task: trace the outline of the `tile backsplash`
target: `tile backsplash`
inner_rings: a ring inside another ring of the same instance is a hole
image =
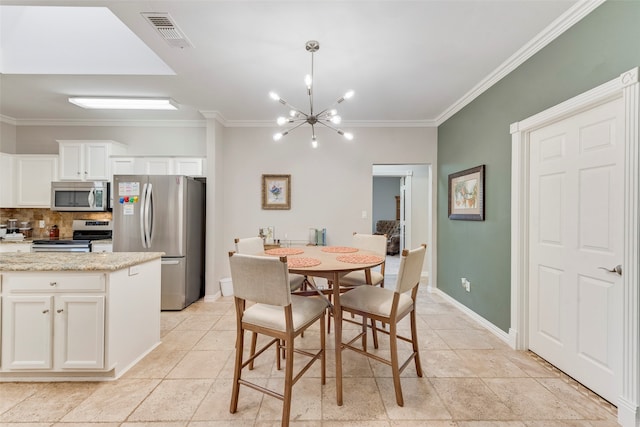
[[[112,212],[61,212],[43,208],[0,208],[0,224],[7,224],[7,219],[17,219],[18,223],[18,227],[21,227],[20,222],[28,221],[32,230],[32,238],[48,237],[49,228],[56,224],[60,230],[59,235],[61,239],[72,238],[72,221],[78,219],[88,219],[95,220],[112,219]],[[39,229],[39,220],[44,220],[45,224],[45,228]]]

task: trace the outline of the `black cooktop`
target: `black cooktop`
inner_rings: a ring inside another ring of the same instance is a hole
[[[44,244],[51,245],[88,245],[90,244],[91,240],[74,240],[44,239],[39,240],[34,240],[32,243],[36,245],[40,245]]]

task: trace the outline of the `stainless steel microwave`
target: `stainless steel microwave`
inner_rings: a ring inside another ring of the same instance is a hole
[[[65,182],[52,182],[51,191],[51,209],[58,211],[105,211],[109,210],[109,205],[110,191],[109,182],[97,181],[67,181]]]

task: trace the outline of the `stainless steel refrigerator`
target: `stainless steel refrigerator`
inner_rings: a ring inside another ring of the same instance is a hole
[[[113,186],[113,252],[165,252],[161,264],[161,310],[181,310],[202,296],[204,287],[205,184],[191,177],[175,175],[115,175]]]

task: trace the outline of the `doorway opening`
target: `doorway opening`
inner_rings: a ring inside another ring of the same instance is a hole
[[[430,246],[432,214],[431,209],[431,166],[424,164],[399,164],[395,165],[372,165],[372,218],[371,231],[375,234],[378,221],[397,221],[397,250],[388,251],[385,267],[385,273],[393,284],[398,271],[400,255],[404,248],[412,248],[421,243],[426,243]],[[432,256],[428,255],[425,261],[425,268],[430,269]]]

